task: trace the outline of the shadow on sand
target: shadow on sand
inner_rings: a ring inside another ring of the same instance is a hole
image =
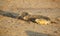
[[[30,36],[52,36],[54,35],[45,34],[36,32],[30,31],[26,31],[27,35]]]

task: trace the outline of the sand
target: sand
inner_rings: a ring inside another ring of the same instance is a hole
[[[52,0],[47,0],[45,1],[45,0],[42,0],[42,1],[40,0],[36,2],[36,0],[33,1],[31,0],[29,2],[28,0],[25,1],[25,0],[16,0],[14,1],[14,0],[11,1],[10,0],[0,0],[0,10],[4,10],[5,11],[14,13],[13,12],[18,14],[21,14],[22,12],[27,12],[30,13],[31,15],[43,15],[43,16],[46,16],[49,17],[52,21],[56,21],[57,23],[48,24],[48,25],[40,25],[36,23],[33,23],[33,22],[28,22],[20,19],[12,18],[11,17],[2,16],[2,15],[0,15],[0,36],[60,36],[60,21],[58,21],[55,19],[57,17],[60,16],[60,9],[59,9],[60,7],[59,6],[60,6],[60,1],[59,0],[54,0],[53,2]],[[42,2],[39,4],[39,2]],[[31,2],[32,1],[32,2]],[[20,3],[20,4],[19,4]]]

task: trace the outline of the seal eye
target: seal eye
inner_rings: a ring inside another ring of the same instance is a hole
[[[37,18],[30,18],[29,20],[35,23],[36,23],[35,20]]]

